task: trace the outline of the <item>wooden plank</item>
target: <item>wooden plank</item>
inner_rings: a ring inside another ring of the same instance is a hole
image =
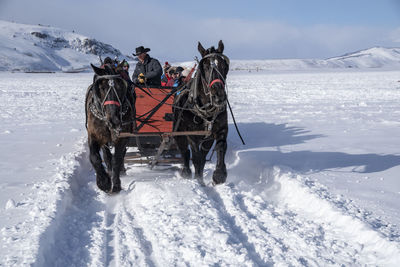
[[[211,133],[208,131],[184,131],[182,132],[147,132],[131,133],[127,133],[123,132],[119,134],[119,137],[123,138],[127,137],[131,137],[150,136],[164,136],[162,135],[171,136],[181,136],[200,135],[208,135]]]
[[[125,159],[125,163],[130,164],[138,163],[141,164],[148,164],[153,162],[153,160],[151,159]],[[182,159],[180,158],[169,158],[165,159],[160,159],[156,162],[159,163],[171,163],[169,164],[176,163],[182,163]]]

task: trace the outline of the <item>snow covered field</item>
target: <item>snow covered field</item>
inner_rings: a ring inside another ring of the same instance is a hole
[[[276,72],[231,72],[228,78],[228,95],[243,136],[247,143],[242,146],[231,124],[227,155],[228,179],[225,185],[201,187],[195,180],[186,180],[180,177],[175,167],[150,170],[145,166],[128,167],[127,175],[122,177],[123,192],[111,197],[96,189],[94,173],[89,163],[84,122],[84,94],[92,78],[92,74],[42,74],[0,73],[1,116],[0,143],[2,150],[0,157],[0,266],[207,266],[211,265],[254,266],[339,266],[398,266],[400,259],[400,77],[400,71],[341,71]],[[213,164],[208,163],[205,172],[207,184],[211,181]]]

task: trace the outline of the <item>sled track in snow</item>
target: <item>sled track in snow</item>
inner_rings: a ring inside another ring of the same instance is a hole
[[[87,159],[88,154],[85,152],[75,159],[79,164],[70,177],[65,177],[65,181],[69,183],[69,189],[65,191],[57,202],[57,208],[55,216],[50,224],[40,238],[39,249],[36,266],[61,266],[70,265],[82,266],[89,262],[93,255],[104,255],[101,250],[103,239],[102,237],[105,233],[105,205],[101,198],[95,190],[93,182],[95,178],[94,172],[92,171]],[[99,263],[104,262],[104,259],[98,259]]]
[[[128,266],[134,263],[139,266],[153,266],[155,265],[151,256],[153,251],[151,243],[145,238],[142,228],[136,224],[134,216],[125,208],[121,202],[116,204],[114,212],[108,214],[108,218],[113,218],[109,222],[109,228],[108,241],[114,245],[110,246],[108,243],[108,249],[106,266],[112,265],[119,266]],[[124,201],[117,196],[116,201]]]
[[[144,239],[143,232],[140,227],[136,227],[134,217],[119,203],[123,198],[124,192],[117,196],[108,196],[98,190],[95,183],[95,175],[88,160],[88,154],[84,153],[75,159],[79,164],[70,177],[66,177],[70,188],[62,194],[62,198],[58,201],[56,214],[52,221],[40,238],[38,256],[34,266],[127,266],[133,262],[142,265],[152,266],[151,253],[151,244]]]
[[[208,194],[216,203],[218,208],[235,230],[232,234],[238,233],[245,244],[251,244],[249,255],[258,255],[258,258],[251,257],[254,263],[260,265],[265,265],[269,263],[280,263],[292,265],[320,265],[343,264],[348,265],[381,264],[395,264],[399,259],[398,254],[400,250],[399,243],[392,242],[381,233],[376,231],[363,222],[356,218],[337,210],[327,199],[322,199],[315,196],[305,186],[300,184],[292,178],[288,180],[291,185],[287,186],[287,177],[276,176],[277,181],[280,185],[276,198],[269,201],[247,192],[242,192],[236,189],[234,185],[218,187],[216,191],[211,190]],[[287,195],[281,196],[288,190],[295,190],[303,199],[308,199],[324,210],[321,215],[315,210],[308,211],[308,206],[295,205],[301,202]],[[284,202],[283,197],[289,200]]]
[[[277,264],[300,266],[329,265],[383,265],[394,263],[398,260],[400,249],[396,234],[390,229],[383,233],[381,228],[373,228],[373,218],[363,222],[364,217],[352,214],[354,208],[348,204],[333,199],[328,192],[306,179],[282,172],[277,167],[269,170],[269,190],[262,192],[246,190],[232,183],[215,187],[201,186],[197,181],[181,179],[176,172],[169,170],[159,172],[142,167],[129,168],[127,176],[122,177],[124,191],[114,196],[105,195],[96,188],[94,173],[90,165],[87,152],[83,152],[75,159],[78,163],[72,174],[65,178],[70,188],[64,191],[58,201],[55,216],[40,238],[37,261],[34,266],[157,266],[229,264],[247,266],[267,266]],[[211,173],[211,167],[206,165],[206,173]]]
[[[263,259],[257,251],[256,252],[255,246],[249,239],[248,233],[246,234],[242,228],[236,224],[235,216],[228,212],[223,200],[218,192],[214,188],[210,187],[211,188],[204,188],[204,191],[211,200],[212,198],[213,207],[217,210],[222,222],[223,222],[230,231],[232,236],[238,239],[238,242],[242,243],[246,249],[250,259],[255,264],[259,266],[267,266],[272,264],[271,262],[267,262],[265,258]],[[266,230],[264,234],[269,234]]]

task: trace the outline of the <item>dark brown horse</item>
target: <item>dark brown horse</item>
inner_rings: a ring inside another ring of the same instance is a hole
[[[192,152],[192,160],[195,170],[195,177],[203,183],[203,173],[207,155],[215,141],[215,149],[217,153],[217,161],[216,168],[213,174],[213,183],[218,184],[226,182],[227,172],[225,162],[225,157],[227,146],[226,140],[228,132],[227,109],[227,95],[225,90],[226,78],[229,68],[229,59],[223,54],[224,46],[222,41],[219,41],[217,50],[213,47],[205,50],[199,41],[198,46],[198,50],[202,57],[199,63],[198,69],[188,89],[183,91],[175,98],[174,119],[174,131],[202,131],[206,130],[210,131],[210,136],[178,136],[175,139],[184,161],[183,164],[182,175],[185,177],[191,177],[190,162],[190,155],[189,144]]]
[[[116,193],[121,190],[120,171],[123,170],[123,163],[128,139],[118,137],[120,132],[131,132],[133,128],[132,123],[135,114],[134,107],[134,98],[127,82],[121,78],[119,74],[120,66],[115,69],[107,66],[103,69],[91,65],[95,73],[94,82],[88,89],[86,97],[86,111],[88,139],[88,143],[90,151],[90,161],[95,170],[97,185],[102,191]],[[114,153],[111,153],[110,146],[114,147]],[[103,159],[107,168],[107,172],[102,163]],[[101,157],[100,150],[102,150],[103,158]]]

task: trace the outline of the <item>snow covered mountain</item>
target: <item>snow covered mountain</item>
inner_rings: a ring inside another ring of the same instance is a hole
[[[83,68],[87,68],[90,62],[94,63],[98,63],[100,54],[103,58],[106,56],[125,58],[119,50],[109,45],[88,37],[72,32],[48,26],[19,24],[0,20],[0,71],[63,71]],[[359,51],[327,59],[285,59],[263,60],[231,60],[231,71],[238,70],[254,71],[261,70],[297,70],[351,68],[400,68],[400,48],[394,48],[374,47],[369,49]],[[195,62],[185,62],[179,64],[183,65],[192,66]],[[197,53],[194,49],[193,53]]]
[[[362,68],[370,68],[393,67],[400,67],[400,48],[390,48],[378,47],[374,47],[369,49],[359,51],[343,55],[343,56],[331,58],[326,60],[326,62],[333,64],[339,67]]]
[[[82,35],[62,29],[41,25],[29,25],[10,22],[0,20],[0,71],[62,71],[88,67],[90,62],[95,63],[99,63],[99,54],[103,57],[109,56],[114,57],[124,58],[121,52],[110,45]]]
[[[373,48],[368,49],[346,54],[342,56],[325,59],[294,59],[260,60],[232,60],[231,69],[234,70],[248,70],[252,71],[257,70],[302,70],[322,68],[322,69],[353,68],[357,68],[361,69],[368,68],[400,68],[400,48],[373,47]]]

